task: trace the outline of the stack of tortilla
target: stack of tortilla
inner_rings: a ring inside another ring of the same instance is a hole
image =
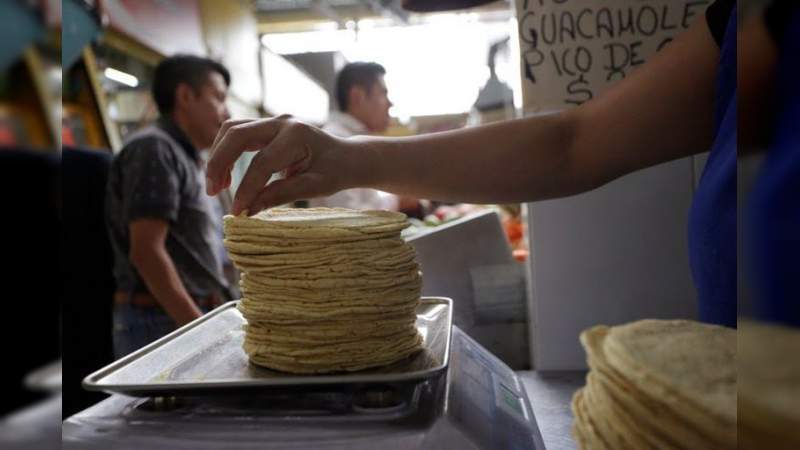
[[[769,449],[774,450],[793,450],[800,449],[800,329],[777,325],[744,320],[739,320],[738,363],[739,448],[749,450]]]
[[[587,354],[590,368],[586,386],[575,393],[572,403],[574,418],[572,432],[581,449],[705,449],[736,449],[737,442],[736,330],[689,321],[644,320],[616,327],[597,326],[583,332],[580,337]]]
[[[238,306],[247,321],[244,349],[252,363],[277,370],[308,374],[358,370],[390,364],[419,351],[422,341],[415,325],[415,311],[420,299],[421,277],[413,248],[400,237],[400,231],[409,225],[404,214],[385,211],[359,211],[337,208],[314,208],[310,209],[272,209],[250,217],[226,216],[224,220],[225,244],[232,260],[242,273],[240,285],[243,297]]]

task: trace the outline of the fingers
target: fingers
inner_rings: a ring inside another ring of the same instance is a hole
[[[243,179],[237,190],[232,213],[236,215],[246,208],[251,212],[257,212],[253,206],[254,200],[258,197],[273,174],[299,163],[307,158],[307,146],[302,143],[302,136],[297,133],[293,133],[288,130],[276,138],[265,148],[259,151],[251,162]]]
[[[219,133],[207,166],[207,195],[216,195],[226,183],[232,167],[235,162],[243,152],[257,150],[269,145],[286,121],[283,117],[276,119],[265,119],[245,121],[226,121]]]
[[[301,159],[295,162],[286,169],[284,171],[284,178],[288,178],[300,173],[305,172],[311,166],[312,158],[312,154],[310,146],[305,145],[305,156]]]
[[[254,214],[264,209],[283,204],[296,200],[316,197],[322,194],[321,189],[320,175],[311,173],[303,173],[292,177],[275,181],[262,189],[250,205],[248,214]]]
[[[209,195],[215,195],[220,191],[226,188],[230,185],[230,172],[233,166],[228,166],[223,172],[226,174],[223,179],[221,185],[217,184],[219,180],[215,176],[211,177],[207,167],[206,184],[206,193]],[[214,152],[219,142],[231,127],[251,122],[255,119],[227,119],[221,126],[215,138],[210,150],[210,160],[213,159]]]
[[[227,119],[221,126],[217,134],[211,147],[212,151],[213,152],[222,136],[233,126],[251,122],[256,119]]]

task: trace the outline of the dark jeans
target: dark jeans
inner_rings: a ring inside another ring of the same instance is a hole
[[[114,358],[118,359],[152,342],[176,329],[176,323],[159,306],[145,307],[129,304],[119,305],[114,305],[113,322]]]

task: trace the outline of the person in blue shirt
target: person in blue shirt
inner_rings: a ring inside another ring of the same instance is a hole
[[[764,321],[800,327],[800,201],[800,56],[800,2],[777,0],[769,6],[762,17],[753,18],[743,23],[740,58],[743,68],[740,72],[739,145],[740,155],[764,149],[762,162],[751,192],[744,196],[741,255],[741,276],[746,282],[740,292],[740,315]]]
[[[527,118],[442,133],[400,138],[368,137],[344,140],[285,116],[271,119],[228,121],[219,131],[208,166],[207,192],[212,195],[230,185],[230,170],[242,151],[259,151],[237,190],[232,213],[253,212],[300,198],[311,198],[354,187],[368,187],[413,197],[477,203],[512,203],[566,196],[590,190],[634,171],[710,149],[710,156],[690,211],[689,230],[690,263],[698,293],[700,320],[736,327],[736,9],[733,1],[721,0],[708,7],[706,15],[646,63],[602,95],[575,108],[557,114]],[[285,178],[265,186],[274,172],[284,172]]]

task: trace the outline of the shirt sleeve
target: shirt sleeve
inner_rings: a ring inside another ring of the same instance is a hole
[[[735,0],[717,0],[706,9],[705,15],[708,26],[717,45],[721,46],[729,19],[735,4]]]
[[[395,211],[399,210],[399,197],[396,195],[382,191],[378,191],[376,190],[374,194],[377,198],[377,207],[374,209],[379,209]]]
[[[349,207],[353,209],[366,210],[397,210],[398,206],[398,197],[392,194],[368,188],[357,188],[350,189],[353,206]]]
[[[180,177],[177,164],[168,143],[155,137],[149,137],[133,142],[128,150],[128,157],[124,168],[123,199],[124,208],[123,212],[129,223],[139,218],[150,218],[163,219],[173,223],[177,220],[180,203]]]
[[[381,209],[390,210],[397,210],[399,205],[398,196],[368,188],[353,188],[337,192],[331,196],[320,198],[310,199],[308,204],[312,207],[338,207],[359,210]]]

